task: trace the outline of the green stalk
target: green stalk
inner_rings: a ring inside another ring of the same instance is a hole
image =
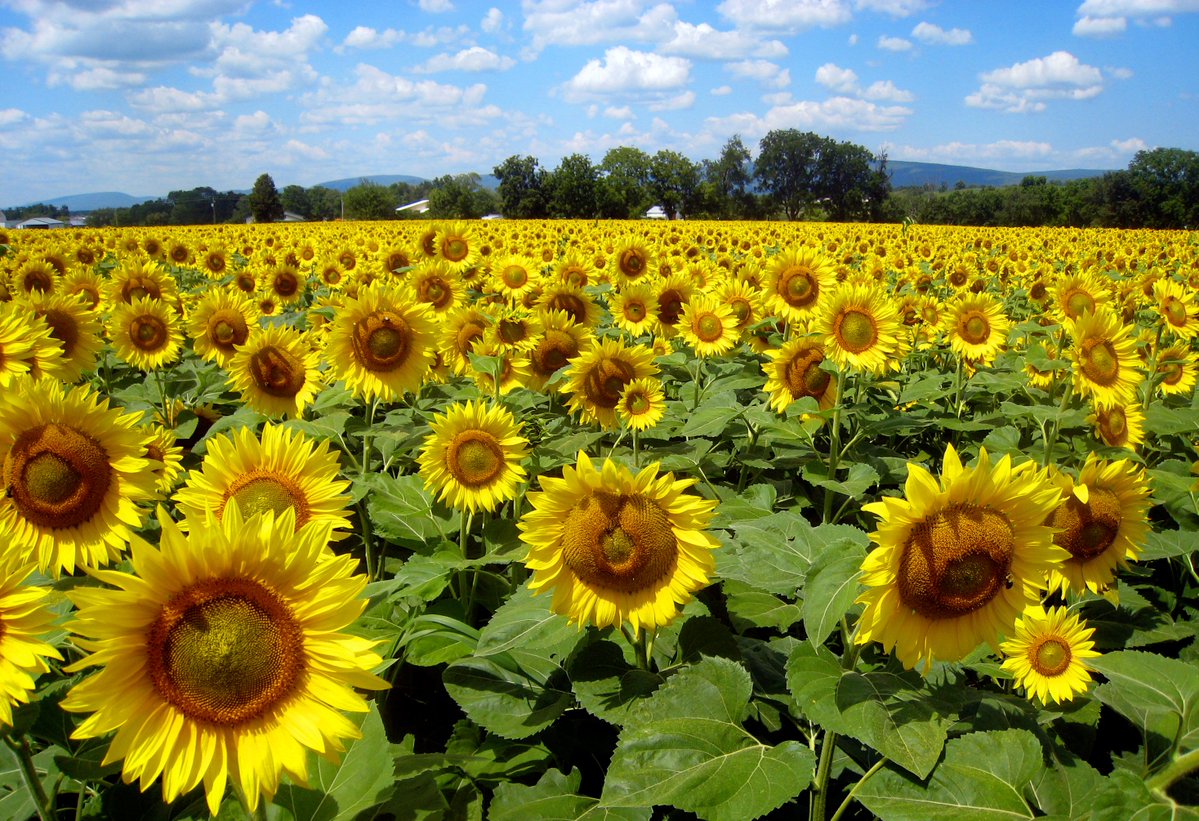
[[[888,762],[887,757],[882,757],[855,783],[841,804],[831,817],[830,821],[838,821],[850,806],[860,788]]]
[[[837,739],[837,733],[826,729],[822,742],[819,760],[812,788],[809,818],[813,821],[826,821],[826,811],[828,784],[832,761]]]
[[[1147,413],[1152,400],[1154,390],[1159,381],[1157,372],[1158,358],[1161,340],[1164,328],[1164,323],[1158,325],[1156,336],[1148,360],[1148,379],[1145,386],[1145,395],[1143,401],[1142,411]]]
[[[1174,758],[1167,767],[1147,780],[1146,785],[1151,791],[1168,800],[1166,792],[1174,783],[1199,769],[1199,748]]]
[[[635,469],[639,468],[639,431],[634,427],[631,434],[632,438],[633,462],[633,466]]]
[[[40,780],[37,775],[36,766],[33,760],[33,753],[27,737],[21,735],[18,740],[7,734],[4,737],[5,742],[16,754],[22,781],[33,798],[38,816],[42,821],[53,821],[55,814],[53,805],[46,793]]]
[[[833,415],[830,421],[830,443],[828,461],[828,476],[830,480],[835,480],[841,454],[840,434],[841,416],[843,409],[844,384],[839,379],[837,397],[833,410]],[[830,523],[832,519],[835,492],[829,488],[824,488],[824,506],[822,518],[823,523]]]

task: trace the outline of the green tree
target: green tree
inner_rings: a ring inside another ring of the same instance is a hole
[[[760,141],[758,158],[755,164],[754,177],[776,208],[781,209],[788,220],[796,219],[817,200],[816,185],[820,153],[825,139],[814,133],[788,129],[770,131]]]
[[[662,149],[651,158],[649,190],[670,220],[682,215],[696,211],[700,189],[700,166],[676,151]]]
[[[815,192],[824,206],[828,219],[835,221],[877,221],[882,218],[890,188],[890,180],[886,170],[886,156],[875,158],[865,147],[848,142],[837,143],[829,138],[821,142],[816,163]]]
[[[389,188],[362,178],[358,184],[346,190],[344,194],[345,217],[349,219],[364,220],[379,220],[394,219],[397,204]]]
[[[749,150],[742,141],[740,135],[735,135],[727,140],[718,158],[713,161],[703,161],[703,175],[708,185],[707,210],[714,216],[722,218],[745,218],[754,212],[754,197],[750,189],[752,181],[751,162],[752,158]]]
[[[433,180],[431,189],[428,193],[429,205],[429,215],[436,218],[469,219],[477,219],[494,210],[498,205],[498,200],[493,193],[483,188],[480,183],[480,176],[474,173],[451,176],[447,175]]]
[[[500,212],[506,217],[518,219],[537,219],[546,217],[549,213],[546,186],[548,173],[539,166],[538,160],[531,156],[512,155],[494,168],[492,173],[499,181],[498,191]]]
[[[255,222],[262,223],[270,223],[282,219],[284,209],[274,182],[269,174],[263,173],[256,179],[249,197],[249,208]]]
[[[312,210],[307,190],[301,186],[292,184],[284,187],[280,194],[280,199],[284,210],[312,219]]]
[[[550,193],[550,216],[557,218],[579,218],[588,219],[595,218],[598,214],[599,170],[586,155],[576,153],[564,157],[551,175],[548,186]]]
[[[600,216],[615,219],[631,219],[640,218],[652,203],[653,197],[649,190],[651,158],[643,150],[633,147],[621,146],[608,150],[600,164],[599,205]]]
[[[1129,165],[1128,172],[1132,185],[1137,191],[1140,201],[1145,204],[1143,227],[1160,229],[1179,228],[1194,228],[1199,226],[1199,152],[1173,148],[1157,148],[1139,151]]]
[[[306,196],[309,206],[308,217],[313,220],[333,220],[339,218],[342,212],[342,192],[323,186],[314,186],[306,190]]]

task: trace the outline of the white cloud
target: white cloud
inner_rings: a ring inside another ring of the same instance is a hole
[[[705,22],[696,25],[682,21],[675,21],[673,29],[673,35],[659,46],[660,53],[683,55],[699,59],[728,60],[753,56],[761,58],[779,58],[787,55],[788,48],[778,40],[763,40],[745,31],[720,31]]]
[[[495,7],[491,7],[480,23],[481,30],[487,33],[495,33],[501,30],[505,20],[503,12]]]
[[[930,147],[922,147],[889,145],[885,147],[891,157],[897,159],[954,164],[974,165],[985,162],[1028,161],[1042,160],[1053,155],[1054,149],[1050,143],[1041,141],[1022,141],[1000,140],[995,142],[984,144],[952,142]]]
[[[1149,147],[1145,141],[1139,138],[1131,138],[1127,140],[1113,140],[1110,145],[1117,151],[1123,153],[1134,153],[1139,151],[1148,149]]]
[[[616,107],[610,106],[604,109],[603,115],[608,118],[622,120],[629,120],[634,118],[634,114],[631,107],[627,106]]]
[[[648,103],[648,108],[652,111],[659,112],[663,111],[684,110],[693,107],[696,99],[696,95],[693,91],[689,90],[676,96],[669,98]]]
[[[874,82],[860,94],[867,99],[902,103],[911,102],[915,98],[911,92],[896,87],[891,80]]]
[[[660,43],[669,39],[678,18],[673,6],[667,3],[660,3],[646,9],[643,0],[585,0],[579,3],[568,0],[525,0],[522,5],[524,19],[523,29],[532,35],[531,52],[536,53],[551,45],[588,45],[600,43]]]
[[[605,50],[603,58],[590,60],[578,73],[563,85],[566,99],[576,103],[596,96],[627,95],[657,97],[680,88],[690,80],[691,62],[684,58],[631,50],[623,45]]]
[[[1126,67],[1109,67],[1105,69],[1107,75],[1115,79],[1125,80],[1132,78],[1134,74],[1133,70]]]
[[[843,0],[725,0],[716,8],[719,13],[738,27],[764,31],[794,33],[815,27],[831,27],[849,22],[852,16],[848,3]]]
[[[921,22],[912,30],[912,36],[923,43],[931,45],[940,45],[959,46],[973,43],[973,35],[968,29],[955,28],[946,30],[937,25],[926,22]]]
[[[300,116],[301,123],[310,128],[322,128],[329,125],[358,124],[372,124],[394,121],[416,124],[435,122],[441,129],[454,130],[466,127],[484,126],[503,114],[497,106],[484,104],[487,87],[481,83],[463,87],[427,80],[415,81],[360,63],[355,69],[355,81],[348,86],[325,80],[316,91],[304,94],[300,101],[304,109]]]
[[[285,157],[285,162],[293,162],[297,160],[323,160],[329,158],[329,153],[320,147],[310,145],[295,139],[290,139],[282,146]]]
[[[851,47],[856,46],[859,41],[859,37],[856,33],[850,35],[848,39],[848,43]]]
[[[501,55],[479,46],[473,46],[453,54],[442,54],[432,57],[422,65],[412,69],[416,73],[433,73],[449,71],[479,72],[508,70],[517,63],[513,58]]]
[[[893,17],[907,17],[928,7],[929,3],[924,0],[856,0],[855,5],[859,10],[866,9],[887,14]]]
[[[972,107],[1000,110],[1011,113],[1042,112],[1047,107],[1046,100],[1059,99],[1083,100],[1096,96],[1103,91],[1102,73],[1098,68],[1082,63],[1070,52],[1058,51],[1050,55],[981,74],[982,86],[964,99],[966,104]]]
[[[1075,36],[1086,37],[1108,37],[1123,33],[1127,27],[1127,19],[1123,17],[1098,17],[1084,16],[1075,22],[1072,32]]]
[[[257,110],[252,114],[243,114],[235,118],[233,126],[235,132],[244,135],[261,135],[275,130],[276,127],[271,118],[267,113],[261,110]]]
[[[849,97],[838,96],[820,102],[801,101],[775,106],[762,115],[747,112],[724,117],[707,118],[706,125],[710,131],[718,133],[738,133],[750,138],[759,138],[771,130],[793,128],[812,130],[858,131],[869,132],[894,130],[903,124],[912,111],[903,106],[881,106],[873,102]]]
[[[1147,17],[1192,12],[1199,12],[1199,0],[1084,0],[1076,12],[1081,15]]]
[[[749,60],[725,64],[725,68],[736,77],[740,79],[751,79],[766,87],[775,88],[784,88],[790,85],[791,79],[789,70],[767,60]]]
[[[403,37],[403,33],[393,28],[388,28],[383,31],[379,31],[371,27],[363,26],[357,26],[349,33],[338,48],[338,52],[348,48],[353,48],[367,50],[390,48],[400,41]]]
[[[0,109],[0,128],[27,121],[30,117],[27,113],[19,109],[12,108]]]
[[[856,94],[859,88],[858,76],[852,69],[842,68],[832,63],[825,63],[817,69],[815,77],[816,82],[834,91],[846,94]]]
[[[896,52],[906,51],[912,49],[913,45],[910,41],[902,38],[887,36],[879,36],[877,43],[877,47],[884,50]]]
[[[143,85],[147,79],[147,74],[139,71],[119,71],[102,65],[76,71],[63,71],[52,67],[47,82],[51,86],[66,84],[78,91],[88,91],[109,90]]]
[[[421,10],[430,13],[446,13],[454,10],[454,6],[451,0],[419,0],[419,6]]]
[[[732,87],[728,85],[723,85],[711,89],[710,92],[713,96],[726,96],[732,94]]]

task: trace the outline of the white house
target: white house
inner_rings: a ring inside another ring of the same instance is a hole
[[[418,214],[426,213],[429,209],[429,199],[422,199],[398,207],[394,210],[398,213],[403,212],[410,212]]]

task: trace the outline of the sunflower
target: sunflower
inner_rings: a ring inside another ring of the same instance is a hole
[[[215,288],[207,292],[194,306],[187,317],[187,328],[192,339],[195,353],[206,360],[216,362],[223,367],[228,366],[238,347],[248,340],[251,330],[258,326],[259,312],[253,301],[235,290],[224,288]]]
[[[1103,309],[1094,313],[1084,313],[1072,326],[1074,344],[1072,355],[1074,362],[1074,385],[1077,392],[1084,396],[1090,396],[1095,406],[1105,408],[1117,404],[1129,404],[1135,401],[1141,377],[1137,370],[1138,359],[1133,338],[1127,328],[1111,310]]]
[[[526,474],[520,463],[528,454],[528,441],[521,433],[521,426],[510,411],[499,405],[488,407],[482,401],[452,404],[444,413],[436,415],[430,424],[432,432],[425,440],[419,459],[420,473],[428,490],[439,492],[438,499],[454,508],[472,513],[479,510],[492,511],[501,503],[515,498],[519,484],[523,482]]]
[[[238,349],[228,365],[230,387],[241,393],[246,404],[260,412],[273,417],[288,415],[298,419],[323,387],[318,370],[318,355],[309,347],[300,331],[285,325],[261,329],[254,329],[245,344]]]
[[[652,247],[641,237],[629,233],[614,244],[613,253],[608,262],[610,275],[615,285],[623,287],[644,280],[653,271],[654,255]]]
[[[656,295],[653,288],[646,282],[621,287],[618,291],[609,292],[608,303],[614,324],[635,338],[644,335],[653,333],[658,323],[654,309],[656,305]]]
[[[595,272],[595,268],[591,261],[581,254],[573,251],[568,251],[553,263],[549,279],[576,288],[583,288],[590,284],[592,276]]]
[[[530,257],[518,254],[504,254],[491,262],[491,281],[493,289],[505,297],[511,302],[520,303],[526,295],[537,287],[540,280],[539,267]]]
[[[676,326],[680,321],[684,305],[689,301],[695,290],[694,283],[688,275],[683,273],[674,273],[656,283],[656,304],[655,312],[659,327],[658,332],[667,336],[675,336]]]
[[[455,275],[460,275],[477,265],[480,259],[480,240],[476,230],[467,222],[461,220],[441,225],[435,236],[434,243],[437,258],[444,264],[444,269]]]
[[[1051,570],[1049,577],[1049,589],[1081,594],[1085,589],[1097,593],[1108,591],[1114,583],[1116,570],[1138,557],[1149,531],[1148,516],[1150,489],[1146,470],[1125,459],[1108,462],[1090,454],[1076,481],[1060,471],[1056,477],[1062,489],[1062,501],[1046,520],[1046,524],[1058,530],[1053,541],[1069,552],[1066,560]]]
[[[209,279],[219,280],[227,273],[230,262],[230,255],[226,248],[218,244],[210,244],[199,252],[200,269]]]
[[[506,395],[516,388],[525,386],[528,380],[528,362],[525,356],[512,349],[505,349],[491,341],[485,340],[474,350],[478,356],[490,358],[494,362],[483,369],[478,368],[473,361],[469,375],[474,379],[480,394],[488,396]],[[498,369],[498,387],[497,374],[492,367]]]
[[[598,470],[584,452],[579,452],[576,467],[566,466],[561,478],[540,477],[541,491],[528,494],[532,508],[518,523],[522,539],[530,549],[524,564],[534,573],[529,585],[534,592],[552,591],[551,609],[579,624],[622,627],[627,621],[636,635],[644,628],[650,632],[669,623],[694,593],[707,585],[714,570],[712,551],[720,543],[706,530],[717,502],[686,492],[695,479],[675,480],[673,472],[660,476],[657,462],[634,475],[628,468],[606,459]]]
[[[728,305],[734,316],[736,331],[743,332],[763,318],[761,302],[759,292],[748,283],[740,280],[732,279],[717,286],[715,293],[722,303]]]
[[[527,356],[528,372],[526,385],[532,390],[543,391],[551,378],[570,363],[581,351],[589,346],[592,338],[590,333],[585,327],[575,324],[566,311],[542,311],[543,332]]]
[[[1076,321],[1087,313],[1095,313],[1105,307],[1111,298],[1110,289],[1092,272],[1064,274],[1051,290],[1051,305],[1054,313],[1060,321]]]
[[[1160,279],[1154,285],[1154,294],[1159,312],[1164,322],[1164,327],[1180,339],[1188,341],[1199,334],[1199,305],[1196,301],[1195,293],[1174,280]]]
[[[571,361],[569,379],[561,389],[570,394],[569,406],[572,413],[580,413],[585,421],[594,421],[606,430],[618,427],[616,408],[625,386],[634,380],[654,375],[659,370],[653,361],[653,351],[645,346],[626,346],[621,339],[606,338],[594,341],[591,347],[583,351]]]
[[[524,353],[533,349],[543,332],[543,325],[539,315],[521,307],[495,306],[492,324],[485,331],[485,341],[497,350],[515,353]]]
[[[1125,405],[1116,405],[1106,408],[1095,408],[1087,420],[1094,427],[1096,437],[1111,447],[1124,448],[1135,451],[1144,441],[1144,433],[1145,415],[1139,403]]]
[[[130,303],[140,298],[156,300],[174,300],[178,296],[176,282],[165,267],[154,261],[125,262],[112,271],[105,290],[105,298],[109,304]]]
[[[1014,469],[1009,455],[993,466],[985,449],[981,449],[976,466],[965,468],[952,444],[946,449],[940,482],[923,467],[909,462],[904,498],[888,497],[863,507],[881,518],[877,531],[870,535],[876,546],[864,560],[862,582],[867,588],[857,600],[866,605],[859,624],[858,643],[879,642],[909,669],[924,661],[926,674],[935,660],[958,661],[984,641],[994,646],[1000,634],[1009,628],[1026,605],[1038,602],[1048,572],[1068,555],[1053,543],[1053,532],[1044,522],[1057,505],[1061,492],[1028,462]]]
[[[864,285],[844,285],[826,300],[825,306],[812,327],[823,337],[825,354],[841,368],[881,374],[898,359],[900,324],[897,306],[887,293],[876,286]]]
[[[144,792],[159,776],[167,803],[203,784],[209,811],[216,816],[230,780],[254,813],[261,797],[272,798],[284,772],[299,784],[307,784],[307,753],[312,749],[333,761],[360,732],[340,711],[365,712],[368,704],[354,689],[383,689],[388,685],[370,671],[382,663],[373,642],[345,632],[365,607],[365,576],[353,573],[358,560],[330,552],[328,524],[296,529],[292,512],[244,517],[235,509],[185,535],[160,507],[161,541],[157,548],[137,538],[132,547],[132,572],[96,571],[96,577],[111,588],[75,588],[68,594],[78,610],[69,626],[81,648],[92,653],[66,669],[70,672],[101,668],[69,691],[61,706],[68,711],[92,713],[74,731],[72,739],[96,738],[115,731],[103,764],[121,761],[124,781],[137,781]]]
[[[198,469],[189,472],[184,485],[175,494],[174,501],[184,518],[183,529],[202,524],[208,514],[222,520],[231,500],[248,516],[268,510],[278,513],[290,508],[297,528],[314,523],[336,530],[350,529],[347,489],[350,483],[340,478],[339,454],[326,441],[316,442],[300,432],[268,422],[258,437],[249,427],[218,435],[208,441],[205,458]]]
[[[456,374],[470,374],[471,368],[470,354],[476,352],[476,348],[484,343],[486,332],[494,320],[489,314],[474,305],[464,305],[442,319],[439,351],[446,362]]]
[[[771,259],[766,270],[766,277],[763,288],[768,310],[791,323],[803,325],[816,317],[823,302],[836,285],[836,271],[832,263],[818,256],[814,249],[805,248],[785,250]]]
[[[301,274],[295,266],[288,264],[283,264],[268,268],[263,274],[260,289],[274,296],[280,303],[288,305],[299,302],[305,294],[307,289],[307,278]]]
[[[17,563],[11,557],[0,560],[0,632],[0,730],[13,724],[12,707],[29,702],[29,696],[35,685],[34,677],[49,671],[46,658],[62,659],[60,652],[41,638],[49,632],[56,615],[49,605],[49,587],[22,584],[34,570],[33,564]]]
[[[622,423],[636,431],[642,431],[657,425],[664,416],[666,408],[662,385],[658,379],[650,377],[633,380],[626,385],[620,396],[617,408],[617,414]]]
[[[36,292],[51,293],[55,291],[60,276],[58,270],[45,259],[35,259],[27,261],[18,268],[11,278],[11,282],[17,292],[24,293],[32,293]]]
[[[406,286],[411,289],[411,297],[414,301],[427,304],[434,313],[442,317],[465,304],[465,289],[460,275],[441,262],[422,263],[413,269],[406,280]]]
[[[1195,355],[1185,343],[1177,343],[1159,352],[1157,359],[1157,371],[1162,374],[1158,389],[1163,396],[1189,396],[1193,393],[1199,373],[1199,364],[1197,364]]]
[[[1030,698],[1035,697],[1043,704],[1050,702],[1059,703],[1071,701],[1076,695],[1085,692],[1090,681],[1090,668],[1085,660],[1102,655],[1093,650],[1094,643],[1091,639],[1095,629],[1086,627],[1079,617],[1060,607],[1047,611],[1039,605],[1030,605],[1015,624],[1013,637],[1001,643],[1000,648],[1005,658],[1001,667],[1011,673]]]
[[[564,311],[569,314],[574,323],[589,328],[595,328],[600,318],[600,308],[592,297],[581,288],[559,282],[544,285],[537,304],[543,311]]]
[[[986,365],[991,363],[1006,344],[1011,323],[1005,314],[1001,303],[990,293],[961,295],[949,303],[946,312],[946,329],[951,348],[955,354],[973,365]]]
[[[713,294],[702,294],[691,299],[683,308],[678,327],[681,338],[690,345],[699,358],[722,355],[733,349],[739,341],[740,335],[732,309]]]
[[[99,309],[103,296],[103,279],[93,270],[76,269],[61,280],[59,291],[63,294],[77,296],[88,310],[95,311]]]
[[[333,256],[326,256],[317,261],[314,267],[315,275],[323,284],[331,289],[341,289],[346,283],[346,272],[337,258]]]
[[[114,309],[108,323],[108,335],[120,360],[147,372],[169,365],[179,359],[184,339],[175,314],[164,301],[138,297],[131,303],[118,303]]]
[[[165,427],[161,424],[152,424],[149,428],[150,440],[146,447],[144,455],[151,462],[151,468],[157,479],[156,487],[159,495],[164,498],[170,495],[183,472],[182,464],[183,448],[177,444],[177,438],[173,429]]]
[[[0,302],[0,389],[7,389],[14,379],[27,375],[36,379],[48,375],[55,377],[66,370],[62,343],[54,337],[47,322],[31,314],[17,302]]]
[[[103,346],[103,340],[100,321],[96,313],[88,309],[81,298],[63,292],[51,294],[36,292],[25,297],[24,303],[34,316],[39,317],[46,323],[52,337],[60,342],[62,347],[60,366],[57,375],[62,381],[73,384],[79,380],[83,373],[94,369],[98,355]]]
[[[792,338],[784,343],[781,348],[765,351],[768,361],[761,366],[767,377],[764,389],[770,396],[769,402],[772,409],[781,414],[795,401],[808,395],[818,401],[820,410],[829,410],[836,401],[837,389],[837,375],[819,367],[825,358],[824,347],[814,336]]]
[[[42,572],[73,572],[76,565],[97,566],[116,559],[144,517],[135,503],[152,498],[156,479],[144,454],[149,437],[139,426],[141,413],[127,414],[109,407],[108,401],[86,387],[66,389],[54,380],[31,382],[26,379],[13,382],[0,405],[0,461],[3,465],[4,494],[0,501],[0,537],[10,550],[32,558]]]
[[[419,391],[425,373],[431,364],[437,332],[427,305],[410,302],[399,289],[384,285],[374,285],[360,290],[356,298],[347,299],[338,309],[330,330],[325,355],[333,373],[357,396],[365,400],[380,399],[389,402],[398,400],[407,392],[415,393]]]

